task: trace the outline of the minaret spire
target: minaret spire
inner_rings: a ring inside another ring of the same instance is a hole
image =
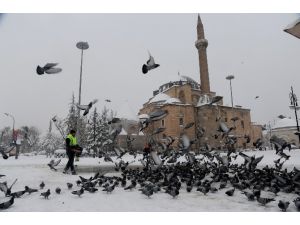
[[[197,40],[195,44],[195,45],[198,50],[199,59],[200,73],[200,77],[201,89],[202,93],[210,93],[210,85],[209,80],[208,67],[207,58],[206,49],[208,45],[208,41],[205,38],[204,32],[204,28],[199,14],[198,13],[197,32]]]

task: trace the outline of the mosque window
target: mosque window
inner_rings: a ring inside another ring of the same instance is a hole
[[[182,126],[183,126],[183,118],[179,118],[179,125]]]
[[[179,93],[178,97],[181,102],[184,103],[185,103],[185,95],[183,90],[182,89]]]
[[[244,130],[244,122],[245,121],[241,120],[241,125]]]
[[[163,119],[161,122],[161,126],[164,127],[165,125],[165,121]]]

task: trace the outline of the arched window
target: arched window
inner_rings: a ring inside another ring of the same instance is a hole
[[[182,89],[179,93],[178,97],[181,102],[185,104],[186,102],[185,98],[185,94],[183,90]]]

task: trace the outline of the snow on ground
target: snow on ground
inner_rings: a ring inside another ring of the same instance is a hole
[[[63,157],[57,172],[51,171],[46,164],[51,160],[43,156],[21,156],[17,161],[12,157],[7,160],[0,159],[0,174],[5,174],[5,177],[0,178],[0,182],[7,181],[9,186],[17,177],[17,182],[13,187],[12,191],[24,190],[24,186],[26,185],[32,188],[39,188],[39,184],[44,181],[46,185],[44,190],[34,193],[30,195],[26,193],[21,198],[15,199],[15,204],[5,211],[13,212],[36,211],[50,211],[59,212],[76,211],[91,212],[112,211],[116,212],[123,211],[154,211],[158,212],[177,211],[217,212],[230,211],[242,211],[251,212],[260,211],[267,212],[271,211],[276,212],[280,211],[277,205],[279,200],[291,201],[288,211],[297,211],[292,201],[298,195],[279,192],[275,202],[271,202],[266,206],[261,206],[257,201],[250,202],[237,189],[232,198],[224,194],[229,188],[222,189],[215,193],[209,193],[205,196],[194,188],[191,193],[187,193],[184,184],[178,197],[174,199],[169,195],[162,192],[155,194],[148,199],[146,196],[141,194],[137,189],[130,191],[125,191],[122,187],[117,187],[110,195],[100,190],[94,194],[86,192],[80,197],[71,194],[71,190],[68,190],[66,183],[69,182],[74,184],[72,190],[78,190],[75,181],[79,179],[77,175],[62,174],[62,170],[68,159]],[[93,158],[80,158],[80,162],[75,162],[78,171],[82,171],[84,167],[102,168],[106,166],[113,166],[114,164],[110,162],[103,162],[103,159]],[[267,164],[271,165],[275,159],[279,158],[274,151],[249,151],[245,154],[258,156],[265,155],[259,166],[261,167]],[[284,168],[293,169],[294,166],[300,169],[300,149],[286,153],[291,155],[290,159],[284,164]],[[48,201],[41,197],[40,193],[50,188],[51,194]],[[93,173],[79,172],[79,175],[87,178],[95,174]],[[10,198],[4,197],[4,192],[0,192],[0,204]],[[262,197],[275,197],[272,193],[266,192],[262,192]],[[123,161],[132,161],[134,157],[128,156],[124,156]],[[55,193],[55,187],[59,187],[63,190],[60,195]],[[133,165],[141,165],[137,160],[142,156],[138,156]],[[236,162],[243,162],[243,157],[238,157]],[[110,175],[116,175],[115,172]]]

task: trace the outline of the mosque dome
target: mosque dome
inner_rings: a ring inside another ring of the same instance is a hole
[[[278,120],[275,124],[272,129],[276,129],[289,128],[295,128],[297,125],[295,120],[288,118],[285,118]]]

